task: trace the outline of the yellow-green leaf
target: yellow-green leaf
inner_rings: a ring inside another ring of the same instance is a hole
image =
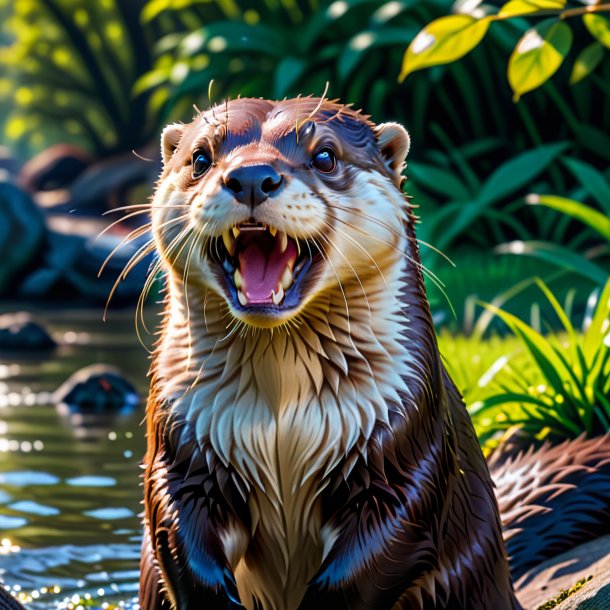
[[[593,208],[580,202],[570,199],[558,196],[550,195],[543,195],[531,194],[528,199],[529,205],[543,205],[569,215],[569,216],[585,223],[607,240],[610,242],[610,220],[606,215],[599,212]]]
[[[548,80],[558,69],[569,51],[572,41],[572,33],[570,27],[564,22],[553,18],[542,22],[537,26],[528,30],[517,44],[509,60],[508,69],[508,80],[513,91],[515,102],[523,94],[538,87]]]
[[[566,4],[566,0],[510,0],[501,7],[497,16],[505,18],[534,13],[544,10],[560,10],[564,8]]]
[[[404,55],[401,73],[398,80],[402,82],[410,73],[416,70],[436,65],[449,63],[461,58],[478,45],[485,35],[489,27],[490,22],[489,18],[478,19],[468,15],[450,15],[434,20],[418,33],[412,41]]]
[[[583,16],[583,22],[593,37],[594,37],[606,47],[610,49],[610,20],[609,20],[601,15],[591,13]]]
[[[600,42],[593,42],[586,47],[580,52],[575,61],[572,70],[569,83],[573,85],[584,79],[595,69],[602,59],[604,54],[604,49]]]

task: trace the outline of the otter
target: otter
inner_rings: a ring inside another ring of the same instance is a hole
[[[410,144],[408,132],[397,123],[374,124],[368,116],[336,101],[310,97],[274,101],[240,98],[198,113],[190,124],[170,124],[162,134],[163,169],[151,205],[154,240],[166,276],[167,292],[160,334],[152,360],[144,480],[144,534],[141,564],[140,604],[142,609],[353,610],[507,610],[520,608],[513,589],[492,480],[467,411],[440,358],[424,285],[412,205],[402,190],[402,172]]]

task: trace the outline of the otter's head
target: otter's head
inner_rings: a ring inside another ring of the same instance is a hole
[[[364,116],[343,105],[315,98],[303,98],[274,102],[257,99],[236,99],[199,115],[189,124],[168,125],[162,136],[163,171],[153,204],[153,227],[158,248],[176,280],[221,295],[235,318],[253,326],[274,327],[295,318],[322,294],[356,283],[361,285],[368,275],[380,273],[380,261],[397,256],[405,233],[406,203],[400,189],[402,167],[410,144],[406,130],[396,123],[375,126]]]

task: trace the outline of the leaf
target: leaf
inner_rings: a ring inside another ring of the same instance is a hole
[[[566,0],[510,0],[501,7],[497,16],[506,18],[538,12],[542,10],[550,10],[555,9],[560,10],[564,8],[566,4]]]
[[[531,183],[542,171],[546,169],[557,156],[567,148],[568,144],[565,141],[541,146],[521,154],[503,164],[487,179],[480,192],[478,199],[485,201],[496,201],[510,194]]]
[[[610,184],[604,175],[591,165],[577,159],[566,157],[561,159],[587,192],[595,199],[610,217]]]
[[[528,255],[551,263],[555,265],[574,272],[588,279],[597,284],[604,284],[608,279],[609,275],[607,271],[602,267],[585,258],[584,256],[574,252],[569,249],[546,242],[538,241],[514,241],[496,247],[494,251],[501,254],[509,254]]]
[[[591,13],[583,16],[583,21],[586,27],[594,38],[595,38],[603,45],[608,48],[610,48],[610,20],[601,15]]]
[[[595,311],[591,320],[585,332],[583,344],[583,350],[588,358],[595,352],[601,348],[602,338],[608,331],[610,324],[610,278],[607,278],[604,288],[598,299]]]
[[[346,80],[361,61],[369,56],[371,49],[382,47],[403,45],[405,39],[408,39],[416,33],[417,29],[404,26],[400,28],[393,28],[387,27],[381,30],[363,30],[353,37],[348,43],[340,56],[337,64],[339,77],[342,81]]]
[[[509,83],[514,93],[514,101],[518,101],[521,95],[540,86],[557,71],[569,51],[572,41],[572,31],[566,23],[555,19],[550,19],[544,21],[537,26],[528,30],[517,44],[509,60],[508,69],[508,77]]]
[[[603,46],[598,42],[593,42],[586,47],[579,53],[574,62],[569,82],[573,85],[581,81],[593,72],[602,59],[604,54]]]
[[[274,77],[274,96],[279,99],[287,95],[288,91],[301,76],[307,67],[307,62],[299,58],[292,56],[287,56],[276,66]]]
[[[528,199],[528,203],[535,205],[540,204],[566,214],[586,224],[603,237],[610,242],[610,220],[606,215],[602,214],[588,205],[566,198],[550,195],[531,195]]]
[[[409,165],[409,177],[420,187],[424,187],[429,190],[439,194],[443,195],[452,200],[467,200],[471,197],[471,193],[455,175],[455,174],[445,169],[418,162],[411,162]]]
[[[449,63],[461,58],[477,46],[486,34],[491,22],[490,18],[477,19],[468,15],[449,15],[435,20],[423,28],[410,44],[404,56],[399,82],[403,81],[413,71],[431,66]]]
[[[547,339],[539,333],[515,316],[490,304],[484,306],[488,308],[504,321],[514,334],[522,339],[525,347],[546,379],[558,394],[563,388],[563,380],[566,376],[566,368]]]

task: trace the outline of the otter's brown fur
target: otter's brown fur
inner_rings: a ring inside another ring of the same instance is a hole
[[[377,126],[347,106],[308,97],[278,102],[238,99],[198,115],[191,124],[170,126],[163,136],[164,168],[153,203],[153,228],[167,276],[168,293],[162,333],[154,358],[147,416],[148,446],[145,475],[145,533],[140,600],[143,608],[240,608],[268,610],[322,609],[499,610],[518,608],[512,588],[491,479],[468,414],[440,359],[425,293],[411,207],[400,191],[401,171],[409,143],[405,130],[394,124]],[[228,228],[250,221],[278,228],[296,241],[314,238],[322,257],[313,266],[293,309],[269,313],[235,304],[216,267],[209,247]],[[255,207],[236,202],[227,188],[227,177],[235,167],[264,163],[282,176],[283,192]],[[338,161],[334,172],[320,173],[311,166],[312,155],[324,144],[334,148]],[[200,180],[193,170],[193,155],[202,148],[214,161]]]

